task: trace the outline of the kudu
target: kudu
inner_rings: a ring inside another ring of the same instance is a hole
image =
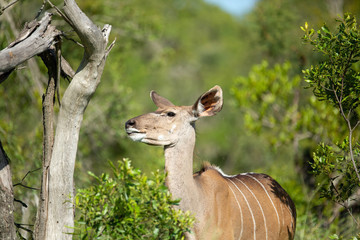
[[[133,140],[152,145],[164,146],[165,158],[165,169],[167,173],[166,184],[174,199],[180,199],[179,208],[184,211],[189,211],[194,214],[196,219],[192,232],[186,235],[186,239],[222,239],[226,240],[237,239],[249,240],[294,239],[296,220],[296,211],[292,200],[282,187],[273,179],[266,174],[246,173],[230,176],[226,175],[217,167],[205,164],[202,170],[193,175],[193,152],[195,144],[195,121],[202,117],[214,115],[222,109],[223,100],[222,89],[217,85],[200,96],[193,106],[176,106],[153,91],[150,94],[153,101],[158,108],[155,112],[148,113],[128,120],[125,125],[128,136]]]

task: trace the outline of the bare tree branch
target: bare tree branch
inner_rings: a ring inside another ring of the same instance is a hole
[[[40,189],[32,187],[27,186],[23,184],[24,181],[27,176],[32,173],[36,171],[40,170],[40,168],[33,170],[27,172],[23,178],[22,179],[20,183],[17,183],[13,185],[13,187],[20,186],[33,190],[40,190]]]
[[[18,2],[20,0],[15,0],[13,1],[6,6],[5,7],[1,7],[0,10],[0,15],[2,15],[5,10]]]
[[[50,25],[51,19],[51,14],[46,13],[43,18],[39,21],[33,21],[26,25],[24,29],[20,34],[17,39],[6,48],[0,51],[0,76],[4,74],[7,75],[17,66],[27,60],[47,50],[50,46],[54,44],[55,38],[61,34],[54,26]],[[4,76],[1,81],[4,81]]]
[[[19,36],[6,48],[0,51],[0,62],[2,63],[0,67],[0,83],[6,80],[13,70],[15,70],[18,65],[27,60],[32,60],[31,58],[36,55],[38,55],[50,48],[50,46],[56,41],[55,39],[59,36],[63,34],[50,25],[51,19],[51,14],[47,13],[40,21],[34,20],[29,23],[25,24],[24,29],[19,33],[15,32],[15,34]],[[73,77],[75,75],[75,71],[71,67],[69,63],[61,55],[61,76],[68,79]],[[30,62],[29,62],[31,70],[36,67]],[[33,40],[37,42],[37,47],[32,44],[34,44]],[[39,38],[42,42],[38,42]],[[7,60],[12,59],[12,62]],[[40,90],[42,91],[42,86]],[[17,53],[21,53],[20,55]],[[34,79],[35,81],[38,79]]]
[[[40,72],[39,66],[34,58],[30,58],[24,65],[27,65],[29,71],[33,80],[34,84],[32,87],[35,91],[42,92],[43,90],[43,85],[46,81],[47,82],[43,76]],[[3,13],[3,20],[8,24],[10,29],[14,36],[19,36],[20,32],[17,27],[15,23],[14,16],[13,16],[11,11],[7,11]],[[0,83],[5,80],[9,76],[12,71],[12,70],[7,72],[7,74],[0,75]],[[21,73],[17,75],[20,79],[20,80],[24,80],[25,79],[25,75]],[[4,5],[8,4],[4,0],[0,0],[0,5],[4,6]],[[20,70],[21,68],[16,66],[15,70]],[[33,98],[32,94],[30,97]]]
[[[51,14],[47,13],[39,22],[35,21],[28,24],[17,39],[6,48],[0,51],[0,62],[2,63],[0,66],[0,72],[4,72],[10,69],[14,68],[23,62],[47,50],[54,42],[55,37],[61,34],[61,32],[57,30],[52,26],[50,24],[51,18]]]
[[[61,58],[61,76],[68,79],[69,78],[73,78],[75,74],[75,72],[70,65],[62,55]]]

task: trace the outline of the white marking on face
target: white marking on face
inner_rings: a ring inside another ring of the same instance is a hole
[[[175,131],[176,125],[175,123],[174,126],[173,124],[171,130],[170,128],[170,133],[173,133],[174,129]]]
[[[144,133],[132,133],[128,135],[130,136],[129,137],[134,141],[138,141],[139,142],[143,140],[146,136],[146,134]]]
[[[164,136],[163,135],[159,135],[158,138],[159,141],[164,140]]]

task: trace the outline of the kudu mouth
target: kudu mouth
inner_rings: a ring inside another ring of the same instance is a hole
[[[134,141],[140,141],[140,142],[146,137],[146,133],[139,130],[135,127],[136,121],[133,119],[129,119],[125,124],[125,130],[129,138],[133,140]]]
[[[127,126],[125,129],[127,134],[129,135],[135,133],[145,133],[143,132],[142,132],[135,128],[131,127],[127,128]]]

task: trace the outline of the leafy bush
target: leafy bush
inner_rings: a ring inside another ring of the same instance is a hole
[[[236,78],[232,90],[233,95],[244,117],[245,128],[252,132],[266,137],[266,140],[276,147],[282,145],[292,145],[296,148],[299,147],[299,142],[306,139],[317,141],[320,136],[323,139],[331,139],[343,134],[345,131],[338,116],[338,111],[324,102],[317,101],[315,96],[309,96],[310,91],[303,91],[300,75],[294,73],[294,67],[288,62],[281,64],[276,63],[272,67],[267,61],[263,61],[260,65],[254,65],[249,73],[247,77],[241,76]],[[300,149],[294,149],[294,153],[300,151]],[[322,124],[327,121],[326,125]]]
[[[129,160],[125,159],[118,162],[117,168],[110,162],[113,174],[113,178],[106,174],[102,174],[99,178],[89,171],[89,175],[96,179],[97,184],[88,188],[78,190],[76,197],[76,205],[77,209],[80,213],[80,218],[76,221],[75,234],[74,238],[89,239],[184,239],[184,232],[189,232],[194,219],[189,212],[183,213],[182,211],[174,209],[173,206],[178,204],[180,200],[172,200],[171,195],[164,184],[165,180],[165,176],[158,171],[154,173],[152,178],[148,178],[139,170],[132,167]]]
[[[300,79],[300,75],[296,75],[290,78],[291,63],[287,62],[283,64],[275,64],[272,68],[267,61],[263,61],[261,64],[253,66],[248,77],[241,76],[236,79],[232,91],[237,103],[241,108],[244,114],[244,120],[246,128],[253,132],[258,133],[267,129],[273,129],[274,134],[270,134],[269,141],[274,144],[282,143],[291,141],[295,136],[298,126],[298,110]]]
[[[343,19],[338,20],[339,24],[336,30],[332,32],[325,24],[320,30],[316,31],[310,28],[306,22],[302,29],[305,33],[304,37],[304,41],[314,46],[315,51],[323,54],[324,60],[316,65],[304,70],[305,77],[306,81],[313,90],[314,95],[320,100],[322,100],[337,108],[344,121],[343,125],[347,126],[347,135],[345,139],[334,139],[329,143],[321,143],[314,155],[313,172],[317,178],[319,183],[323,182],[321,186],[321,191],[322,197],[333,201],[345,208],[352,217],[359,230],[360,223],[353,214],[352,208],[359,200],[356,192],[360,185],[360,144],[358,143],[359,135],[358,127],[360,124],[360,73],[359,69],[360,61],[360,31],[358,28],[355,17],[346,14]]]

